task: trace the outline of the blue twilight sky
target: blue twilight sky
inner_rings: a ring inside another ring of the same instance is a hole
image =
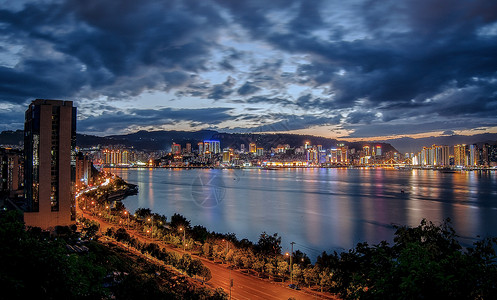
[[[0,0],[0,130],[21,129],[27,104],[36,98],[73,100],[78,108],[78,132],[101,135],[128,133],[143,129],[151,130],[168,129],[187,130],[210,129],[229,132],[279,132],[284,131],[350,139],[497,132],[497,0],[368,0],[330,1],[298,0],[139,0]]]

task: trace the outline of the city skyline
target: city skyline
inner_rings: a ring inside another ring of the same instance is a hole
[[[281,132],[309,134],[345,140],[380,140],[389,137],[420,137],[459,134],[497,133],[497,95],[495,66],[497,61],[497,5],[486,1],[384,1],[380,3],[361,1],[334,4],[323,1],[232,2],[216,1],[189,2],[185,1],[91,2],[55,1],[19,1],[1,4],[0,15],[2,38],[0,42],[0,130],[22,129],[26,104],[37,98],[72,100],[78,108],[78,132],[99,135],[129,133],[138,130],[189,130],[210,129],[222,132]]]

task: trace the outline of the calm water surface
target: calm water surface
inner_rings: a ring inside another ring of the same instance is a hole
[[[477,236],[497,236],[497,172],[472,172],[444,173],[428,170],[414,170],[406,171],[375,169],[285,169],[279,170],[163,169],[112,169],[111,171],[128,182],[139,185],[139,193],[124,200],[124,204],[132,212],[141,207],[169,217],[175,213],[180,213],[192,221],[192,225],[202,225],[213,231],[235,233],[239,239],[246,238],[256,243],[263,230],[271,234],[277,232],[282,238],[283,251],[289,250],[291,241],[296,242],[295,248],[308,254],[313,260],[321,252],[353,248],[356,243],[365,241],[373,245],[383,240],[392,241],[394,229],[391,224],[417,226],[423,217],[437,223],[448,217],[452,218],[452,223],[463,244],[470,245]]]

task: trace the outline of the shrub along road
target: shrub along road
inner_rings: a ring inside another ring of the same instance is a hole
[[[319,293],[305,289],[299,291],[288,288],[288,282],[282,283],[277,283],[252,276],[243,273],[238,270],[231,270],[225,265],[219,264],[204,258],[193,255],[193,257],[200,258],[203,264],[210,269],[212,276],[211,280],[206,284],[214,288],[223,288],[230,295],[230,282],[233,281],[233,287],[231,287],[231,299],[287,299],[292,298],[297,299],[338,299],[329,294]],[[190,252],[185,252],[181,249],[172,246],[163,242],[157,241],[144,236],[131,229],[127,232],[142,243],[156,243],[162,248],[166,248],[166,250],[176,252],[181,254]],[[99,223],[101,232],[106,232],[108,228],[112,228],[117,229],[117,226],[94,216],[84,213],[84,217]]]

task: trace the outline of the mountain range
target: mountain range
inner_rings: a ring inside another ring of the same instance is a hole
[[[122,145],[129,148],[152,151],[163,150],[170,151],[172,143],[178,143],[185,147],[186,143],[191,143],[193,149],[196,149],[197,143],[206,140],[219,140],[222,148],[229,147],[236,149],[240,149],[241,144],[245,144],[247,150],[250,143],[256,143],[257,147],[261,147],[267,149],[280,145],[287,144],[291,147],[298,147],[304,145],[307,141],[312,145],[322,145],[324,149],[333,148],[342,143],[350,148],[361,149],[364,144],[372,144],[367,142],[353,142],[341,141],[334,139],[309,135],[288,134],[284,133],[271,134],[249,133],[245,134],[237,133],[222,133],[210,130],[202,130],[198,131],[139,131],[135,133],[123,135],[114,135],[102,137],[83,134],[77,134],[77,147],[86,148],[98,145],[104,146],[117,145]],[[23,130],[15,131],[4,131],[0,133],[0,145],[22,145],[23,141]],[[393,151],[399,152],[393,146],[388,143],[378,142],[373,143],[381,145],[384,152]]]
[[[348,142],[335,139],[314,136],[282,133],[272,134],[248,133],[244,134],[238,133],[222,133],[211,130],[202,130],[198,131],[141,131],[124,135],[114,135],[102,137],[77,133],[77,145],[82,148],[98,145],[104,146],[113,145],[121,145],[131,148],[154,151],[159,150],[170,150],[172,143],[179,143],[184,147],[187,143],[191,143],[194,150],[198,142],[210,139],[219,140],[222,148],[229,147],[239,149],[242,143],[248,149],[249,143],[255,143],[259,147],[267,149],[275,147],[279,144],[288,144],[292,147],[298,147],[308,142],[312,145],[321,145],[326,149],[342,144],[352,148],[361,149],[364,144],[380,144],[384,153],[389,151],[412,152],[417,153],[423,148],[434,144],[452,146],[458,144],[479,144],[488,143],[493,145],[497,144],[497,134],[488,133],[473,135],[456,135],[421,138],[402,137],[402,138],[365,142]],[[23,130],[16,131],[4,131],[0,133],[0,145],[23,145]]]

